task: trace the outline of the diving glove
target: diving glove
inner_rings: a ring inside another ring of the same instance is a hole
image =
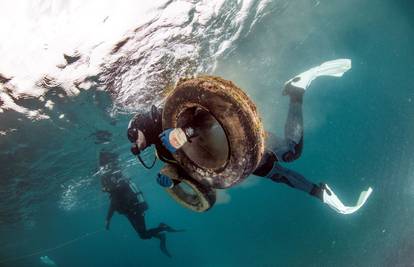
[[[337,212],[343,214],[350,214],[355,212],[361,208],[365,203],[373,190],[370,186],[366,191],[362,191],[357,202],[355,206],[345,206],[332,190],[327,184],[323,184],[321,185],[322,197],[322,201],[325,203]]]
[[[159,185],[166,188],[170,188],[174,187],[174,183],[172,179],[164,174],[158,173],[157,177],[157,181]]]

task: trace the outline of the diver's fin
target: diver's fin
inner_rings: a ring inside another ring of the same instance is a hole
[[[373,190],[370,186],[367,191],[362,191],[358,200],[355,206],[345,206],[341,201],[335,194],[328,185],[325,184],[323,189],[323,202],[330,206],[333,209],[339,213],[344,214],[350,214],[355,212],[363,206],[372,192]]]
[[[160,249],[164,254],[170,258],[172,257],[168,250],[167,251],[166,242],[166,235],[163,233],[162,233],[158,235],[160,240]]]
[[[301,88],[305,90],[308,88],[313,80],[320,76],[329,76],[340,77],[347,71],[351,68],[351,59],[338,59],[334,60],[325,62],[318,66],[312,68],[296,76],[285,83],[285,86],[290,84],[295,87]],[[285,88],[284,93],[285,95]]]

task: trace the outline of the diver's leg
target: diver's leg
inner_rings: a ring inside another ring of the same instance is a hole
[[[167,256],[171,258],[172,257],[170,253],[167,248],[166,241],[166,234],[161,232],[166,231],[167,231],[167,225],[161,223],[158,227],[146,230],[145,235],[149,237],[147,238],[156,238],[160,240],[160,250]],[[143,221],[145,225],[145,219],[143,215],[142,218]]]
[[[280,161],[290,162],[296,159],[300,156],[303,146],[303,122],[302,109],[303,95],[310,85],[313,80],[321,76],[327,76],[340,77],[351,68],[351,60],[347,59],[339,59],[325,62],[320,65],[307,70],[297,75],[293,78],[287,81],[283,89],[283,95],[288,95],[290,98],[290,103],[288,117],[285,126],[285,139],[277,141],[280,144],[273,149],[279,160]]]
[[[152,234],[146,229],[145,218],[143,213],[135,212],[133,213],[127,214],[127,217],[133,227],[141,239],[150,239],[152,236]]]
[[[303,191],[312,195],[319,198],[320,187],[312,182],[308,180],[300,174],[292,170],[283,167],[279,164],[275,163],[271,171],[265,176],[275,182],[287,184],[289,186],[299,190]]]
[[[166,231],[166,227],[164,225],[160,224],[158,227],[149,229],[146,228],[145,217],[143,213],[137,213],[139,212],[128,215],[128,218],[136,231],[141,238],[144,239],[149,239],[155,236],[161,232]]]
[[[285,125],[285,139],[275,138],[274,143],[272,150],[280,161],[289,162],[293,161],[300,157],[303,147],[303,116],[302,107],[304,90],[300,88],[296,88],[288,84],[285,88],[287,87],[291,89],[285,91],[290,97],[289,109],[287,119]]]
[[[168,233],[167,229],[167,225],[165,225],[161,223],[158,227],[152,228],[147,230],[148,233],[152,236],[154,236],[164,231],[167,231]]]
[[[165,231],[164,227],[159,226],[159,227],[147,230],[146,227],[144,214],[142,213],[132,213],[127,215],[127,217],[136,231],[142,240],[143,239],[147,239],[156,238],[160,240],[160,247],[161,251],[169,257],[171,257],[171,255],[168,251],[166,245],[166,238],[165,234],[160,232]]]
[[[302,107],[304,90],[298,88],[294,88],[294,90],[289,94],[290,98],[289,109],[287,119],[285,125],[285,139],[295,144],[299,144],[303,138],[303,116]]]
[[[284,95],[288,95],[290,97],[289,108],[287,118],[285,124],[284,135],[284,139],[271,135],[271,144],[270,148],[276,156],[279,161],[290,162],[295,160],[300,157],[303,147],[303,114],[302,109],[303,97],[305,90],[294,86],[289,82],[285,84],[283,92]]]
[[[278,164],[278,160],[274,153],[270,150],[266,150],[258,167],[253,174],[259,176],[268,178],[275,182],[287,184],[289,186],[301,190],[317,197],[318,191],[319,186],[311,182],[304,177],[300,174],[289,169],[285,168]]]
[[[164,223],[160,223],[158,227],[153,228],[149,229],[146,229],[145,217],[143,213],[135,213],[130,216],[128,216],[129,219],[134,228],[142,239],[148,239],[152,237],[156,237],[159,233],[164,232],[181,232],[185,230],[177,230],[171,227]]]
[[[159,228],[163,229],[162,230],[162,231],[169,232],[185,232],[185,230],[181,229],[176,229],[164,223],[160,223],[158,227]]]
[[[337,60],[327,61],[318,66],[312,68],[295,76],[295,77],[287,81],[283,89],[283,95],[289,95],[291,100],[290,105],[288,118],[285,129],[285,138],[298,144],[302,138],[303,132],[302,105],[303,95],[310,85],[313,80],[321,76],[327,76],[340,77],[351,68],[351,60],[347,59],[339,59]]]
[[[308,193],[313,196],[319,199],[324,203],[334,210],[339,213],[345,214],[349,214],[353,213],[362,207],[365,203],[372,192],[372,188],[369,187],[367,191],[362,191],[355,206],[345,206],[342,202],[327,184],[321,183],[318,185],[314,184],[298,173],[283,167],[278,164],[274,161],[274,165],[270,172],[265,175],[255,174],[258,175],[263,176],[268,178],[275,182],[284,183],[292,187]]]

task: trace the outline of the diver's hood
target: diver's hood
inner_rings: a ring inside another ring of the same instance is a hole
[[[128,126],[128,139],[132,142],[137,139],[138,130],[142,131],[145,137],[148,146],[157,142],[158,136],[162,131],[162,109],[158,109],[153,105],[150,112],[144,113],[140,113],[134,116],[134,117],[130,122]]]

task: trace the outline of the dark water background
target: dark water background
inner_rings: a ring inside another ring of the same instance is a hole
[[[305,146],[303,156],[296,162],[288,165],[315,182],[324,181],[347,203],[355,201],[360,191],[372,185],[374,191],[367,203],[358,213],[347,216],[337,214],[313,198],[285,186],[252,176],[244,183],[221,194],[220,204],[204,214],[193,213],[177,205],[154,181],[161,162],[148,172],[131,160],[125,130],[130,115],[109,116],[110,99],[104,92],[88,91],[74,98],[56,99],[57,106],[70,122],[58,120],[31,122],[10,111],[1,123],[19,128],[19,133],[0,139],[1,192],[0,261],[28,254],[44,248],[50,248],[103,228],[108,201],[107,196],[100,192],[99,175],[95,175],[99,150],[107,146],[115,147],[124,163],[124,174],[132,178],[143,191],[150,208],[147,214],[148,226],[155,226],[161,221],[188,231],[168,235],[168,244],[174,258],[170,259],[161,254],[156,240],[143,241],[138,238],[125,218],[115,215],[109,232],[101,232],[81,239],[61,248],[17,261],[0,263],[0,266],[43,266],[38,257],[46,254],[60,266],[414,266],[414,227],[412,218],[414,210],[414,104],[413,77],[414,5],[409,1],[353,1],[296,1],[288,5],[278,6],[257,25],[247,37],[239,41],[237,48],[227,57],[220,60],[214,74],[232,80],[247,91],[259,107],[267,130],[281,134],[288,107],[288,99],[281,96],[280,90],[285,80],[310,67],[334,58],[352,58],[353,68],[340,79],[324,78],[316,80],[305,96],[304,106],[305,132]],[[111,144],[96,144],[98,129],[111,132]],[[25,104],[36,106],[35,102]]]

